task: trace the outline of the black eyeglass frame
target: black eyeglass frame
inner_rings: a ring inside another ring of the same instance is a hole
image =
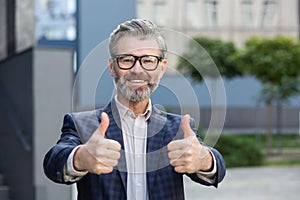
[[[112,57],[112,58],[116,60],[117,62],[118,67],[123,70],[129,70],[133,68],[136,63],[137,59],[138,60],[140,64],[143,69],[149,71],[153,71],[157,69],[159,62],[161,62],[164,58],[159,56],[151,55],[135,56],[131,54],[118,54],[120,55],[116,55]],[[157,61],[155,68],[152,69],[148,69],[144,67],[141,61],[141,59],[145,57],[150,57],[148,56],[154,57],[158,60]],[[125,56],[131,56],[135,59],[131,67],[127,68],[120,67],[119,62],[119,58],[123,57],[127,57]]]

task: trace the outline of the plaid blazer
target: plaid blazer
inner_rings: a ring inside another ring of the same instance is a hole
[[[120,162],[111,173],[98,175],[89,173],[76,182],[78,191],[78,200],[120,200],[127,199],[126,194],[127,181],[126,162],[124,152],[124,145],[120,120],[117,108],[113,99],[104,109],[91,111],[68,114],[65,115],[63,124],[61,137],[55,146],[51,148],[45,156],[43,165],[46,176],[55,182],[59,183],[72,184],[64,181],[64,166],[73,148],[87,141],[91,135],[98,126],[100,122],[100,113],[103,111],[107,113],[110,120],[110,124],[107,130],[106,137],[118,141],[122,146]],[[149,200],[177,200],[184,199],[183,174],[175,172],[173,167],[169,164],[169,160],[167,154],[167,145],[171,140],[182,138],[183,134],[180,128],[180,124],[182,116],[163,112],[154,107],[152,113],[148,121],[147,140],[147,183]],[[222,157],[218,151],[211,147],[217,163],[217,173],[212,184],[201,179],[195,174],[186,174],[194,181],[204,185],[212,185],[216,187],[225,175],[225,165]],[[194,128],[194,122],[190,125]],[[199,137],[197,138],[202,142]]]

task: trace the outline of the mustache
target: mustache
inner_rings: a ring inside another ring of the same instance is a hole
[[[124,79],[127,80],[144,80],[149,82],[153,82],[150,76],[151,75],[145,74],[128,74],[124,76]]]

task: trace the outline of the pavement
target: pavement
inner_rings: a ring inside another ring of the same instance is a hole
[[[240,168],[227,169],[226,175],[223,181],[219,184],[218,188],[204,186],[194,183],[186,175],[184,179],[185,185],[185,192],[186,200],[300,200],[300,166],[295,166],[293,167],[262,167]]]

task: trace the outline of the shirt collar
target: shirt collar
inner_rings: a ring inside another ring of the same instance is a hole
[[[116,94],[115,99],[116,105],[121,119],[123,119],[126,115],[128,113],[133,113],[133,111],[124,105],[122,103],[118,101],[117,96]],[[145,118],[145,120],[148,120],[152,112],[151,99],[150,98],[146,109],[146,111],[142,114],[139,115],[146,117]]]

